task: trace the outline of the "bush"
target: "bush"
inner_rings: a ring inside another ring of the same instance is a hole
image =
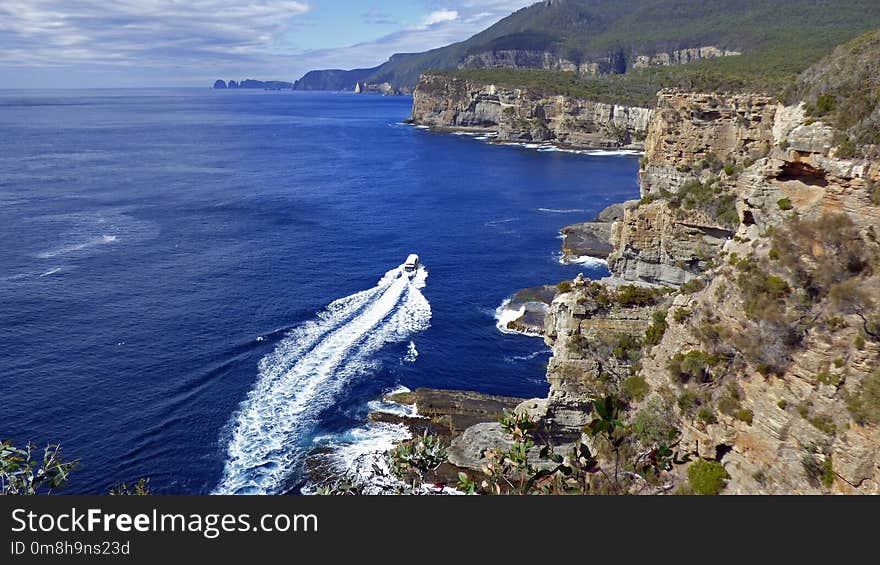
[[[714,355],[710,355],[701,351],[691,351],[686,354],[680,353],[675,354],[667,363],[667,369],[672,377],[680,383],[685,383],[692,379],[701,382],[711,382],[714,378],[712,368],[716,367],[720,362],[720,358]]]
[[[568,281],[562,281],[556,285],[557,291],[560,294],[565,294],[571,292],[573,288],[572,282]]]
[[[789,211],[793,209],[792,203],[790,199],[786,197],[779,200],[777,204],[780,210],[785,211]]]
[[[621,386],[621,391],[628,397],[633,400],[638,402],[643,400],[650,391],[650,387],[645,379],[640,375],[634,375],[624,380]]]
[[[613,351],[613,355],[618,359],[625,361],[633,362],[637,361],[641,354],[642,343],[640,339],[629,334],[620,334],[618,337],[617,342]]]
[[[702,290],[706,287],[706,283],[703,279],[695,278],[683,284],[680,288],[680,292],[683,294],[693,294]]]
[[[44,489],[49,493],[62,489],[67,484],[69,473],[78,466],[80,460],[63,461],[61,455],[61,447],[57,445],[48,445],[40,454],[38,449],[32,443],[27,443],[24,448],[16,448],[11,441],[0,442],[0,495],[37,495]]]
[[[692,314],[691,310],[683,308],[678,308],[673,314],[673,319],[678,323],[683,323],[689,319]]]
[[[633,285],[619,287],[616,299],[619,304],[625,306],[643,306],[655,303],[661,294],[661,290]]]
[[[750,426],[753,424],[754,414],[752,410],[742,408],[737,411],[735,415],[736,419],[746,423]]]
[[[652,346],[659,344],[668,327],[667,318],[667,311],[663,310],[652,313],[652,323],[646,331],[645,338],[645,342],[647,345]]]
[[[725,487],[730,477],[728,473],[720,463],[712,461],[699,460],[691,465],[688,469],[688,474],[689,482],[694,493],[698,495],[718,495]]]
[[[634,435],[644,446],[648,447],[664,443],[668,441],[672,432],[675,430],[672,419],[666,412],[661,403],[653,401],[640,410],[634,416],[630,428]]]
[[[718,420],[715,414],[711,409],[707,407],[703,407],[698,411],[696,420],[706,425],[717,424]]]
[[[782,302],[790,291],[789,284],[779,276],[769,275],[760,269],[756,261],[752,259],[740,261],[737,267],[742,273],[736,279],[744,300],[744,311],[747,317],[753,321],[770,320],[778,320],[781,316],[783,307]]]
[[[857,393],[850,397],[847,402],[849,411],[858,424],[872,424],[876,425],[880,424],[880,371],[877,371],[862,382],[860,388]]]

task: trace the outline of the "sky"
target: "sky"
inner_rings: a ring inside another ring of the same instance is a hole
[[[419,52],[464,40],[534,0],[251,0],[0,0],[0,88],[55,88],[181,86],[203,86],[219,79],[296,80],[309,70],[329,68],[359,68],[377,66],[397,52]]]

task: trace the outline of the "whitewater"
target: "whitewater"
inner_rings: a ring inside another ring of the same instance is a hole
[[[422,266],[415,274],[409,274],[400,266],[387,272],[373,288],[334,301],[312,320],[293,330],[276,348],[259,363],[259,375],[254,387],[233,417],[223,474],[214,494],[276,494],[284,491],[310,449],[309,437],[314,430],[322,411],[332,406],[340,392],[355,379],[369,375],[376,368],[372,356],[387,344],[406,341],[430,326],[431,306],[421,291],[425,286],[428,273]]]

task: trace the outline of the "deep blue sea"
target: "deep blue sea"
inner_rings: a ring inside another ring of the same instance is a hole
[[[503,300],[520,288],[572,278],[586,267],[560,265],[558,230],[566,224],[587,220],[606,205],[637,196],[637,157],[569,154],[498,145],[402,125],[410,110],[411,98],[341,94],[178,89],[174,90],[0,91],[0,439],[62,444],[66,455],[83,461],[64,492],[99,494],[118,483],[149,475],[156,493],[288,492],[302,482],[302,458],[318,438],[341,434],[365,421],[368,401],[399,386],[463,389],[526,397],[546,395],[544,368],[550,352],[540,339],[499,333],[494,315]],[[409,253],[419,253],[425,268],[409,277],[398,268]],[[602,276],[601,265],[585,274]]]

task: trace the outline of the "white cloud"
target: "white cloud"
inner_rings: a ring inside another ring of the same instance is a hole
[[[216,78],[265,78],[293,80],[311,69],[370,67],[383,63],[394,53],[420,52],[466,39],[519,8],[532,4],[534,0],[423,0],[427,8],[422,19],[399,24],[400,30],[372,41],[309,52],[296,45],[297,30],[310,23],[303,16],[337,0],[0,0],[0,77],[7,86],[22,86],[30,77],[39,76],[41,83],[79,85],[87,77],[95,77],[100,85],[197,84]],[[361,21],[391,25],[397,23],[390,8],[363,12]],[[358,15],[365,7],[354,0],[350,4],[359,5]],[[330,36],[343,30],[327,29]]]
[[[220,58],[256,56],[273,50],[282,34],[288,30],[293,19],[309,11],[311,7],[306,2],[286,0],[251,0],[246,3],[233,0],[195,0],[184,2],[173,0],[1,0],[0,5],[0,64],[7,66],[50,67],[81,63],[96,64],[123,64],[135,62],[155,66],[184,66],[201,59],[202,64]]]
[[[425,18],[422,24],[422,27],[429,27],[436,24],[458,20],[459,14],[457,10],[439,10],[431,13]]]

